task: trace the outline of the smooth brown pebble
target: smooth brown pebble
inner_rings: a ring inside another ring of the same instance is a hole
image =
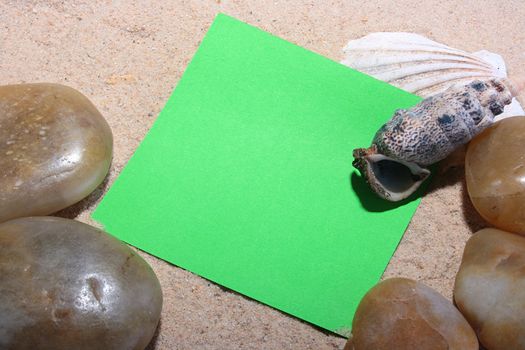
[[[501,120],[475,138],[469,145],[465,162],[465,170],[468,192],[474,206],[483,218],[495,227],[508,231],[525,234],[525,117],[514,117]]]
[[[98,350],[102,349],[143,350],[151,340],[159,321],[162,304],[162,294],[159,281],[149,265],[135,252],[122,242],[102,231],[88,225],[72,220],[48,217],[34,217],[11,220],[0,225],[0,349],[21,350]]]
[[[452,304],[436,291],[419,282],[404,278],[391,278],[379,283],[370,290],[361,301],[355,314],[352,326],[352,338],[344,349],[365,350],[457,350],[478,350],[479,345],[475,333],[461,314]]]
[[[454,290],[454,298],[458,307],[477,333],[481,344],[488,350],[518,350],[525,349],[525,238],[521,236],[496,229],[481,229],[469,239],[465,248],[460,268],[456,278]]]
[[[19,217],[50,214],[74,204],[92,192],[104,179],[109,169],[112,156],[112,133],[106,121],[91,102],[79,92],[69,87],[55,84],[21,84],[0,86],[0,222]]]

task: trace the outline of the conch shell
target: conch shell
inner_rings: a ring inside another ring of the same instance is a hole
[[[424,98],[443,92],[454,85],[467,85],[475,80],[485,80],[495,78],[507,79],[505,63],[501,56],[484,50],[472,53],[450,47],[414,33],[394,32],[378,32],[349,42],[344,49],[344,58],[341,63]],[[503,112],[497,116],[496,120],[514,116],[525,115],[523,109],[517,100],[513,99]]]
[[[510,104],[515,93],[508,80],[491,79],[484,81],[476,80],[467,85],[452,86],[443,92],[426,98],[413,108],[397,110],[392,118],[379,129],[368,149],[360,148],[353,151],[354,160],[353,165],[358,169],[374,191],[381,197],[390,201],[399,201],[413,193],[429,175],[430,171],[425,167],[444,159],[458,147],[470,141],[473,137],[493,123],[496,116],[502,113],[506,105]]]

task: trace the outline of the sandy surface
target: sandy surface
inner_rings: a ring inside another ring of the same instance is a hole
[[[108,120],[115,137],[114,161],[108,180],[87,199],[60,214],[89,223],[89,214],[131,156],[167,100],[217,12],[224,12],[304,47],[336,60],[342,57],[341,49],[348,40],[376,31],[408,31],[418,33],[452,46],[470,51],[485,49],[501,54],[506,59],[510,76],[525,75],[525,2],[521,0],[489,1],[466,0],[416,1],[346,1],[342,0],[296,1],[161,1],[36,1],[2,0],[0,4],[0,80],[2,84],[29,82],[56,82],[73,86],[88,96]],[[308,324],[222,288],[190,273],[142,253],[153,267],[162,284],[165,301],[160,328],[149,349],[341,349],[346,341],[342,338],[322,331]],[[454,276],[457,271],[465,241],[476,230],[486,225],[473,209],[464,188],[462,167],[455,167],[438,177],[416,213],[384,276],[405,276],[421,280],[450,298]]]

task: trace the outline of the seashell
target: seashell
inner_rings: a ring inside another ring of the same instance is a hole
[[[507,78],[505,63],[501,56],[484,50],[470,53],[444,45],[417,34],[400,32],[380,32],[370,34],[359,39],[350,41],[344,49],[344,58],[341,63],[355,69],[407,91],[425,98],[443,92],[454,85],[466,85],[475,80],[484,80],[494,78]],[[495,120],[525,114],[522,107],[517,100],[513,100]]]
[[[353,150],[354,160],[353,165],[358,169],[374,191],[382,198],[392,201],[398,201],[410,196],[431,173],[425,167],[444,159],[458,147],[466,143],[493,123],[495,116],[501,114],[505,106],[511,102],[513,93],[507,80],[491,79],[486,81],[476,81],[464,86],[452,86],[444,92],[427,98],[412,108],[397,110],[392,118],[379,129],[368,149],[361,148]]]

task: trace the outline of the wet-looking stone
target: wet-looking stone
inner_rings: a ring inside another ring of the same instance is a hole
[[[159,282],[152,269],[141,257],[122,242],[102,231],[88,225],[68,219],[45,217],[16,219],[0,224],[0,349],[28,350],[98,350],[102,349],[143,350],[151,340],[159,321],[162,304],[162,294]]]
[[[419,282],[404,278],[390,278],[376,285],[362,299],[355,314],[352,325],[352,338],[348,343],[344,350],[405,350],[409,349],[428,350],[478,350],[479,346],[474,332],[465,319],[453,305],[436,291]]]
[[[468,240],[464,252],[460,268],[456,278],[454,289],[454,298],[458,307],[477,333],[481,344],[488,350],[525,350],[525,237],[496,229],[488,228],[479,231]]]
[[[55,84],[21,84],[15,85],[0,86],[0,222],[18,217],[38,215],[47,215],[74,204],[92,192],[103,180],[108,172],[112,156],[112,133],[106,121],[91,102],[79,92],[71,88]]]
[[[484,219],[498,228],[515,233],[525,234],[525,212],[524,208],[525,196],[525,117],[514,117],[499,121],[476,137],[469,145],[465,162],[465,170],[468,192],[474,206]]]

